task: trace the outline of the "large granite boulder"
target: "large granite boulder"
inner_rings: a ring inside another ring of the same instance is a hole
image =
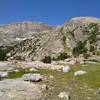
[[[38,82],[42,80],[43,78],[40,74],[36,73],[35,74],[29,73],[28,74],[24,74],[22,77],[24,81],[25,81]]]

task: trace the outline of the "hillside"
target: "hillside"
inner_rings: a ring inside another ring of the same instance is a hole
[[[16,59],[17,60],[24,60],[28,61],[37,60],[41,60],[45,58],[46,56],[50,56],[53,60],[57,59],[60,54],[69,55],[67,56],[73,57],[71,56],[77,57],[81,55],[85,58],[91,57],[97,55],[95,56],[99,56],[100,54],[100,19],[92,17],[75,17],[77,18],[73,18],[70,20],[65,22],[63,25],[54,27],[43,24],[33,24],[32,22],[28,22],[26,25],[24,22],[19,24],[20,23],[15,24],[11,24],[11,26],[7,25],[8,26],[2,26],[0,27],[5,27],[7,28],[3,28],[3,34],[5,33],[8,35],[6,36],[5,34],[5,38],[2,37],[2,39],[4,39],[6,38],[11,40],[10,43],[14,43],[15,42],[15,44],[10,50],[9,53],[7,52],[8,53],[6,58],[10,60]],[[22,26],[19,25],[22,24]],[[8,29],[10,31],[7,31]],[[17,41],[16,43],[15,40]],[[7,33],[5,32],[9,32]],[[21,27],[18,27],[19,26]],[[8,38],[9,37],[11,38]]]
[[[99,18],[89,17],[77,17],[69,20],[70,21],[64,21],[66,22],[62,25],[54,26],[50,26],[46,24],[42,23],[27,22],[13,23],[15,24],[0,25],[0,100],[100,100],[100,20]]]
[[[0,59],[2,60],[3,58],[2,56],[6,57],[4,56],[6,56],[5,54],[11,50],[14,46],[23,41],[26,39],[31,38],[39,32],[42,31],[40,32],[48,31],[46,32],[53,30],[53,27],[40,22],[39,23],[35,23],[26,21],[24,22],[22,22],[10,24],[4,25],[0,25],[0,47],[1,55]]]

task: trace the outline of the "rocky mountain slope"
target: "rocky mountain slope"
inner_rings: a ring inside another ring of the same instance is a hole
[[[20,23],[13,24],[0,26],[0,46],[4,48],[4,46],[7,47],[5,52],[2,56],[7,59],[10,60],[16,59],[17,60],[24,60],[28,61],[37,60],[41,60],[45,59],[45,57],[49,56],[49,59],[56,60],[62,59],[63,58],[72,57],[72,56],[76,57],[81,55],[86,58],[95,55],[100,55],[100,19],[92,17],[77,17],[75,18],[70,19],[72,20],[67,21],[61,26],[57,26],[55,27],[51,26],[41,23],[24,22]],[[8,46],[12,46],[11,47],[8,51]],[[4,49],[3,50],[4,53]]]
[[[0,25],[0,49],[1,55],[0,59],[2,60],[3,58],[2,56],[5,56],[6,53],[10,51],[13,47],[14,46],[18,44],[19,42],[23,41],[28,38],[31,38],[39,32],[42,31],[40,32],[46,31],[44,32],[48,31],[46,32],[53,30],[53,27],[40,22],[41,23],[35,23],[26,21],[26,22],[15,23],[11,24],[4,25]]]
[[[22,22],[10,24],[4,25],[0,25],[0,46],[4,45],[8,45],[9,42],[9,45],[15,41],[15,42],[22,39],[23,41],[23,39],[29,37],[33,37],[31,36],[35,33],[33,32],[45,31],[49,31],[53,29],[54,28],[50,26],[40,22],[41,23],[36,23],[25,21],[27,22]]]
[[[78,18],[74,18],[67,22],[64,23],[66,24],[64,24],[62,32],[66,38],[67,42],[66,42],[70,49],[72,49],[72,51],[75,55],[76,56],[82,53],[82,54],[88,52],[97,53],[94,51],[96,51],[100,50],[100,19],[89,17],[76,17]]]

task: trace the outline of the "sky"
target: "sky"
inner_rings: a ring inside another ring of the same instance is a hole
[[[50,25],[59,25],[64,23],[64,21],[69,20],[71,18],[81,16],[89,16],[96,17],[100,18],[100,0],[0,0],[0,24],[5,24],[18,22],[25,21],[42,22],[46,23]]]

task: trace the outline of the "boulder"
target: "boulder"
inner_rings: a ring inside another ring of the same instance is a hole
[[[7,77],[8,76],[8,72],[5,72],[1,71],[0,73],[0,77]]]
[[[78,72],[77,70],[74,74],[74,76],[78,76],[88,73],[86,71],[80,70]]]
[[[43,78],[40,74],[36,73],[34,74],[30,73],[28,74],[24,74],[22,77],[24,81],[25,81],[38,82],[42,80]]]
[[[63,72],[65,73],[70,71],[70,67],[68,66],[66,66],[62,68]]]

